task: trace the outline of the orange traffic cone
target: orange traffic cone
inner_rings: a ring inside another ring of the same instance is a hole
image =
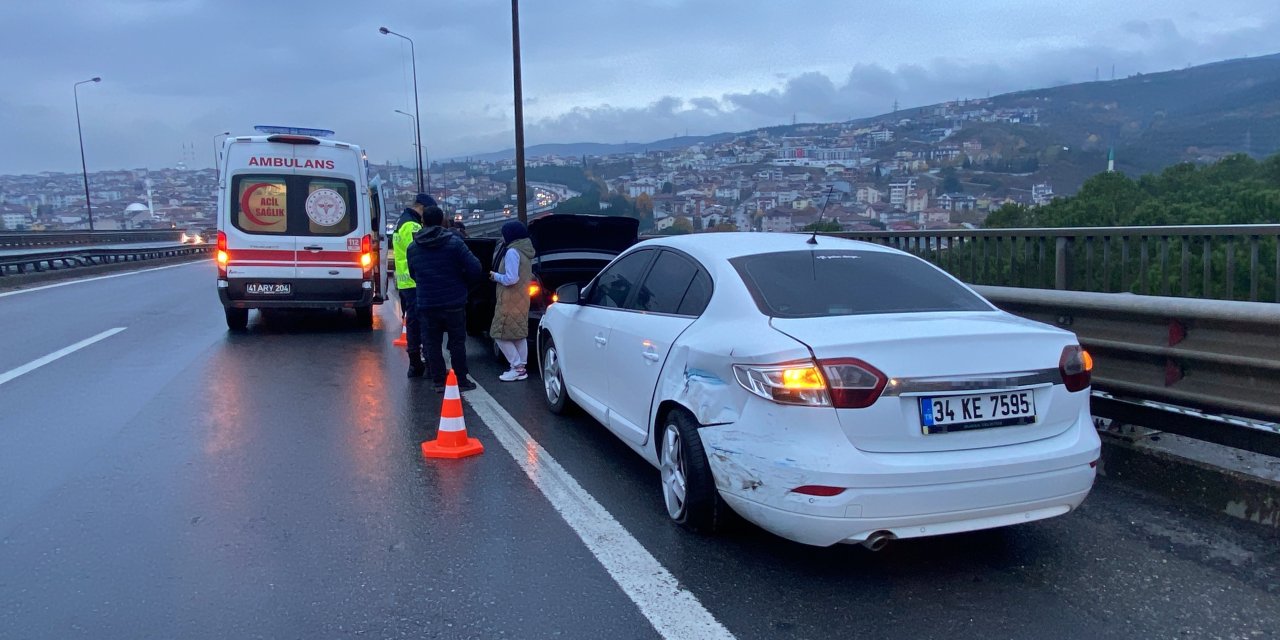
[[[424,456],[430,458],[446,458],[455,459],[479,454],[483,452],[483,446],[478,439],[468,437],[464,421],[460,395],[456,376],[451,368],[447,376],[441,419],[437,439],[423,442],[421,448]]]
[[[407,333],[406,326],[402,318],[402,330],[400,335],[393,342],[393,346],[400,347],[407,347]]]

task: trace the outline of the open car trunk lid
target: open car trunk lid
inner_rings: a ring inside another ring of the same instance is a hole
[[[595,252],[616,255],[638,242],[638,219],[616,216],[606,216],[575,214],[552,214],[535,219],[528,225],[532,243],[539,257],[564,252]]]
[[[638,220],[624,217],[575,214],[554,214],[533,220],[529,226],[531,239],[536,251],[533,270],[544,291],[551,292],[562,285],[574,282],[584,284],[592,279],[615,257],[638,241]]]

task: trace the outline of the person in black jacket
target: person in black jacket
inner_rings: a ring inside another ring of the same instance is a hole
[[[458,380],[460,390],[473,390],[477,385],[469,379],[466,350],[466,323],[465,308],[471,284],[480,280],[484,273],[481,264],[459,236],[443,227],[444,213],[439,207],[428,207],[423,214],[423,227],[407,250],[407,260],[410,275],[418,286],[416,305],[428,366],[437,392],[444,392],[446,370],[442,350],[443,334],[447,332],[451,363]]]

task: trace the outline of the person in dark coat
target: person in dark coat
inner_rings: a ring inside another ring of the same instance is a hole
[[[471,284],[481,280],[485,272],[478,260],[459,236],[443,227],[444,213],[439,207],[428,207],[423,215],[423,229],[415,235],[414,241],[407,251],[409,274],[418,285],[416,304],[428,369],[438,392],[443,392],[447,370],[445,366],[442,350],[443,335],[447,332],[451,363],[461,390],[476,389],[476,384],[469,379],[466,349],[466,304]]]

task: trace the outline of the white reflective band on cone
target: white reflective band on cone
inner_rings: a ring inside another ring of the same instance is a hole
[[[465,424],[463,418],[442,418],[440,424],[438,431],[443,432],[454,432],[465,431]]]

